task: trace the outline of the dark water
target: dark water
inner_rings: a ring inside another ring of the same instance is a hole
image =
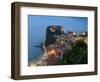
[[[65,32],[70,31],[72,31],[78,33],[83,31],[87,31],[88,22],[88,18],[86,17],[65,17],[49,16],[39,16],[29,15],[28,18],[28,61],[34,60],[35,59],[39,56],[42,55],[43,52],[41,48],[33,47],[40,44],[45,40],[46,30],[47,26],[54,24],[55,25],[60,25],[64,26],[64,30]]]

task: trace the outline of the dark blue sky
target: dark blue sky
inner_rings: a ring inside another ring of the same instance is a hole
[[[87,31],[88,22],[88,18],[86,17],[72,17],[56,16],[41,16],[29,15],[28,18],[28,51],[29,59],[33,57],[41,54],[41,51],[38,47],[38,49],[33,47],[34,45],[38,45],[39,44],[45,40],[45,35],[47,26],[52,25],[59,25],[64,26],[64,30],[66,34],[68,30],[69,31],[77,32],[78,33],[83,31]]]

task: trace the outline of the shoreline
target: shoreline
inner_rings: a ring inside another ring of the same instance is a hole
[[[30,67],[35,66],[46,66],[46,61],[45,61],[47,57],[47,54],[45,52],[42,56],[41,54],[39,58],[34,60],[33,58],[33,61],[28,63],[29,68]]]

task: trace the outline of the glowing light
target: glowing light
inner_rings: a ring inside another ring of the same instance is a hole
[[[48,55],[53,55],[54,54],[55,55],[56,54],[55,50],[50,50],[52,51],[48,51]]]
[[[64,42],[65,41],[61,41],[62,45]]]
[[[55,52],[55,50],[51,50],[51,53],[54,54]]]
[[[83,35],[85,35],[85,32],[83,32]]]
[[[73,35],[76,35],[76,33],[73,33]]]

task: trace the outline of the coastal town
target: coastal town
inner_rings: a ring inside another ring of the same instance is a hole
[[[40,57],[37,62],[34,63],[34,61],[29,64],[29,66],[43,66],[58,65],[62,65],[77,64],[86,64],[87,62],[87,54],[88,38],[88,33],[85,31],[83,31],[79,33],[74,32],[70,31],[69,30],[66,34],[64,31],[64,27],[63,26],[59,26],[51,25],[52,26],[48,26],[46,30],[46,37],[45,41],[44,41],[39,45],[34,47],[40,47],[43,51],[43,55],[41,56]]]

